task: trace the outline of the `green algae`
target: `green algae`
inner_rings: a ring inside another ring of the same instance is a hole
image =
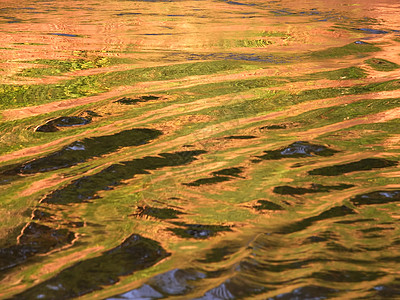
[[[378,71],[385,71],[383,72],[393,71],[399,68],[400,68],[400,66],[397,64],[384,59],[378,58],[372,58],[367,60],[364,62],[374,69]]]

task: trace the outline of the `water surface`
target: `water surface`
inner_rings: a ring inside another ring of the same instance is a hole
[[[400,26],[398,21],[399,3],[389,0],[374,3],[362,0],[345,1],[231,1],[141,0],[95,1],[4,1],[0,2],[1,43],[0,52],[0,214],[0,298],[5,299],[313,299],[400,299],[399,257],[400,145]]]

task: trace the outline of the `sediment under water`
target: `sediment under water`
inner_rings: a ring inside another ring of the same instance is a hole
[[[400,299],[399,255],[400,147],[400,26],[398,21],[399,3],[391,0],[374,3],[362,0],[342,1],[172,1],[56,1],[0,1],[0,131],[0,299],[309,299]]]

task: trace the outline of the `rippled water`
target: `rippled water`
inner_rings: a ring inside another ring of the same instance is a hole
[[[260,299],[400,299],[399,153],[400,145],[400,4],[396,1],[257,1],[120,0],[116,1],[2,1],[0,5],[0,116],[0,298],[5,299]]]

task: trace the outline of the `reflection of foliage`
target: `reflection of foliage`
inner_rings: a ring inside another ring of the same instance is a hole
[[[114,284],[119,281],[121,276],[129,275],[135,272],[149,268],[164,258],[170,255],[158,242],[141,236],[134,233],[126,239],[123,243],[118,246],[103,253],[99,256],[87,259],[73,265],[69,268],[65,269],[55,276],[31,288],[16,296],[16,299],[33,299],[37,298],[54,299],[67,299],[74,298],[101,289],[105,286]]]
[[[322,78],[326,78],[330,80],[354,79],[366,78],[367,74],[362,68],[356,67],[350,67],[348,68],[339,69],[331,71],[321,72],[314,73],[309,75],[310,79],[316,78],[317,79]]]
[[[309,55],[313,58],[321,59],[324,58],[336,58],[345,56],[350,55],[354,55],[372,52],[376,52],[381,50],[380,48],[372,44],[362,42],[348,44],[347,45],[340,47],[334,47],[323,50],[313,52]]]
[[[282,38],[287,39],[292,37],[291,34],[279,31],[263,31],[261,35],[264,37],[278,37]]]
[[[268,45],[273,44],[273,42],[268,40],[262,39],[258,39],[256,40],[240,40],[236,41],[236,46],[239,47],[245,47],[256,48],[265,47]]]
[[[0,107],[5,108],[36,105],[41,103],[96,94],[107,90],[112,87],[123,85],[129,85],[138,82],[144,82],[152,80],[165,80],[181,78],[194,75],[204,75],[233,70],[239,70],[248,69],[250,63],[244,64],[239,61],[215,61],[210,62],[203,62],[163,66],[156,68],[140,68],[131,70],[114,72],[110,73],[79,77],[53,84],[41,85],[10,85],[4,84],[0,85],[0,98],[2,99]]]
[[[397,64],[384,59],[378,58],[372,58],[365,61],[369,66],[378,71],[392,71],[398,69],[400,66]]]
[[[110,60],[106,57],[97,57],[91,60],[83,59],[64,60],[59,60],[39,59],[32,62],[32,63],[49,66],[45,68],[31,68],[23,70],[20,74],[21,76],[34,77],[50,76],[59,75],[66,72],[81,70],[104,67],[111,64]]]

